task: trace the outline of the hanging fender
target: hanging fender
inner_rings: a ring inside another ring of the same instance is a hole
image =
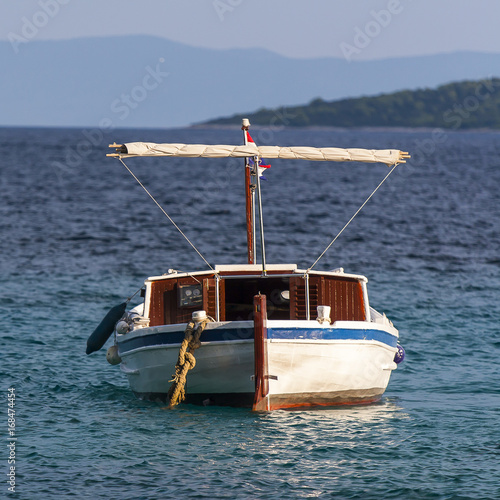
[[[124,302],[110,309],[106,315],[87,340],[86,355],[90,354],[101,349],[113,332],[115,328],[115,325],[125,312],[127,302]]]
[[[405,357],[405,351],[403,347],[399,344],[397,346],[397,352],[395,353],[394,362],[397,364],[401,363],[404,359]]]

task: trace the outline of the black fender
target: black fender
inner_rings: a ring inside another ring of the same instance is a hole
[[[124,302],[110,309],[106,315],[87,340],[86,355],[90,354],[102,348],[115,329],[115,325],[124,314],[128,302]]]

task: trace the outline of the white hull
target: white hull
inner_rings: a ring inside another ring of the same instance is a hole
[[[253,374],[254,353],[253,342],[249,341],[243,341],[238,343],[202,343],[202,347],[194,353],[196,360],[196,365],[188,374],[186,388],[187,394],[226,393],[254,393],[254,384],[251,378]],[[130,385],[133,391],[139,394],[155,394],[159,395],[168,393],[172,376],[178,356],[180,344],[167,347],[157,347],[142,349],[128,355],[122,356],[122,371],[128,376]]]
[[[377,400],[383,393],[389,381],[390,373],[396,366],[393,360],[397,348],[370,337],[382,335],[396,343],[397,331],[389,326],[383,327],[372,323],[344,322],[339,326],[320,327],[316,321],[268,321],[268,331],[276,336],[290,336],[290,325],[293,325],[294,337],[348,336],[365,338],[328,339],[314,338],[295,338],[291,339],[271,338],[266,341],[267,351],[267,367],[269,378],[268,409],[291,407],[369,402]],[[188,374],[186,388],[187,401],[251,406],[255,392],[254,373],[254,339],[233,338],[225,341],[223,337],[248,337],[253,328],[253,322],[210,323],[207,331],[220,334],[221,340],[203,342],[200,348],[195,351],[196,365]],[[166,399],[178,354],[180,343],[150,345],[124,351],[129,335],[118,336],[122,360],[121,369],[128,377],[131,388],[137,395],[150,399]],[[170,334],[182,331],[185,325],[173,325],[165,327],[146,328],[133,332],[135,338]]]

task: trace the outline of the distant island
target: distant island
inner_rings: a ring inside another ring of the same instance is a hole
[[[432,89],[407,90],[373,96],[326,101],[318,97],[305,105],[277,108],[273,109],[262,108],[255,112],[235,115],[211,120],[199,125],[232,125],[240,123],[242,118],[248,118],[253,125],[270,126],[283,125],[293,127],[323,126],[336,127],[436,127],[448,129],[474,129],[481,128],[500,129],[500,77],[486,80],[454,82]]]

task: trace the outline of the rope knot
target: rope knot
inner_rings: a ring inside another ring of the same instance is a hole
[[[185,399],[185,388],[187,372],[195,367],[196,361],[193,352],[201,346],[200,337],[206,326],[211,319],[207,318],[196,325],[195,321],[190,321],[187,325],[185,331],[185,335],[179,351],[178,359],[175,368],[175,372],[169,382],[173,382],[169,390],[168,395],[170,402],[169,408],[172,408],[181,402]]]

